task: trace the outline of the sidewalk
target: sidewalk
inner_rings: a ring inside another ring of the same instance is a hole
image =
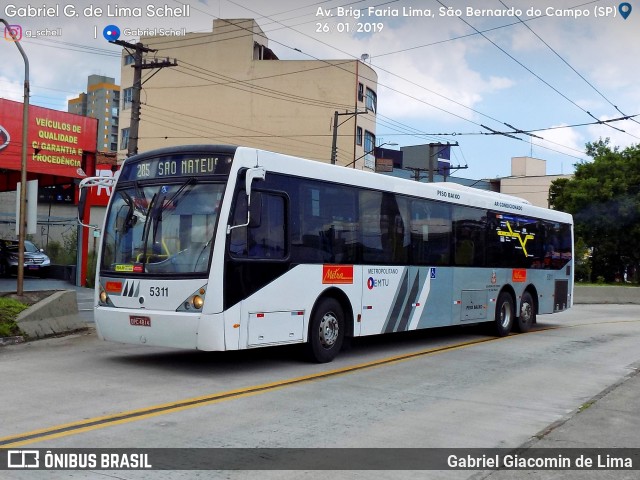
[[[523,449],[577,449],[591,456],[588,449],[628,449],[632,448],[639,449],[632,457],[634,470],[593,469],[588,470],[513,470],[485,471],[471,477],[475,480],[483,479],[496,480],[513,480],[525,478],[535,480],[571,480],[594,479],[637,480],[640,476],[640,364],[635,364],[632,372],[594,397],[564,418],[550,425],[521,447]],[[629,457],[628,451],[619,456]]]

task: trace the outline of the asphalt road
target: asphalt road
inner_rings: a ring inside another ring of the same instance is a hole
[[[374,447],[514,448],[527,443],[556,422],[589,405],[589,400],[633,371],[639,362],[640,317],[636,305],[579,305],[567,312],[540,318],[536,331],[495,340],[473,329],[441,329],[425,332],[361,339],[329,365],[302,363],[295,348],[275,348],[236,352],[193,352],[99,342],[93,332],[6,347],[0,351],[3,406],[0,439],[8,447],[33,448],[272,447],[345,448]],[[241,471],[214,472],[153,472],[152,478],[348,478],[417,478],[404,472],[382,471],[299,472]],[[13,472],[7,478],[102,478],[137,479],[150,478],[149,471],[81,472]],[[427,472],[419,478],[471,478],[474,471]],[[612,440],[595,429],[583,434],[592,446],[608,447]],[[619,439],[616,447],[638,447],[639,433]],[[27,438],[24,432],[37,432]]]

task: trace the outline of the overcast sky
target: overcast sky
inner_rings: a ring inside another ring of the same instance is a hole
[[[624,20],[618,8],[621,2],[577,0],[494,0],[472,1],[398,0],[324,1],[302,0],[189,0],[145,1],[63,0],[59,2],[27,2],[23,0],[4,3],[0,17],[23,28],[22,44],[30,60],[32,104],[66,111],[66,101],[86,89],[87,75],[102,74],[120,79],[119,47],[107,43],[102,34],[104,27],[113,23],[121,29],[146,27],[183,28],[190,32],[210,32],[214,18],[255,18],[269,38],[271,47],[280,59],[317,59],[360,58],[364,53],[378,73],[378,140],[403,146],[434,142],[458,142],[460,146],[452,149],[452,164],[469,166],[455,175],[475,179],[510,175],[510,157],[530,155],[547,160],[547,174],[571,173],[576,162],[589,159],[584,154],[584,143],[610,137],[613,144],[623,147],[640,142],[640,117],[601,125],[595,122],[640,114],[640,2],[629,2],[637,7]],[[24,66],[17,49],[8,41],[0,43],[0,97],[21,100]],[[147,5],[175,8],[185,3],[191,5],[188,18],[162,18],[148,16]],[[29,18],[12,17],[14,7],[58,7],[59,18],[42,11]],[[141,17],[107,17],[108,5],[112,14],[116,6],[141,7]],[[27,33],[48,28],[63,35],[57,37],[26,38]],[[514,134],[517,139],[501,135],[484,135],[492,132],[530,131],[537,136]],[[90,5],[103,8],[102,16],[88,16]],[[338,17],[339,7],[344,7],[346,16]],[[357,33],[358,24],[369,32]],[[369,6],[379,10],[369,16]]]

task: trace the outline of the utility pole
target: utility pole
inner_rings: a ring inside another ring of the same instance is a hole
[[[436,143],[429,143],[429,147],[428,172],[428,182],[433,184],[434,178],[434,172],[436,169],[434,165],[434,159],[437,159],[439,154],[447,148],[453,146],[459,146],[458,142],[452,143],[449,142],[445,143],[438,142]],[[440,149],[432,153],[432,149],[436,148]],[[444,173],[444,177],[446,182],[446,173]]]
[[[347,115],[351,117],[352,116],[356,116],[360,114],[368,114],[368,109],[363,112],[357,110],[354,112],[350,112],[340,113],[337,111],[334,112],[333,127],[332,143],[331,156],[331,164],[336,164],[337,156],[337,131],[338,127],[348,120],[348,118],[343,122],[339,125],[338,122],[339,116]]]
[[[132,66],[134,69],[134,76],[132,96],[132,107],[131,120],[129,130],[129,135],[127,157],[137,154],[138,150],[139,128],[141,105],[140,100],[140,96],[142,85],[142,69],[159,69],[166,67],[177,66],[177,61],[174,59],[172,63],[169,59],[159,61],[155,60],[147,63],[143,61],[143,53],[156,52],[157,50],[146,47],[140,42],[134,44],[124,41],[116,40],[110,42],[124,47],[133,56],[134,60]]]
[[[24,280],[24,246],[26,235],[26,203],[27,181],[27,161],[28,129],[29,99],[30,91],[29,68],[29,63],[28,58],[19,41],[15,32],[5,19],[0,19],[0,22],[5,25],[5,32],[7,30],[23,58],[25,72],[24,77],[23,100],[22,137],[21,166],[21,186],[19,202],[19,210],[17,222],[18,232],[18,255],[17,278],[17,285],[16,292],[18,296],[23,296]]]

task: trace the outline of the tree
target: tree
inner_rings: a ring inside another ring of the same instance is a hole
[[[550,190],[550,203],[553,208],[571,213],[574,217],[576,235],[592,248],[592,275],[610,281],[622,278],[622,273],[628,269],[629,277],[638,270],[640,262],[640,249],[638,244],[640,240],[640,145],[630,146],[621,151],[616,147],[610,147],[609,139],[601,140],[586,144],[586,152],[594,161],[578,163],[576,167],[574,178],[570,179],[564,178],[553,181]]]

